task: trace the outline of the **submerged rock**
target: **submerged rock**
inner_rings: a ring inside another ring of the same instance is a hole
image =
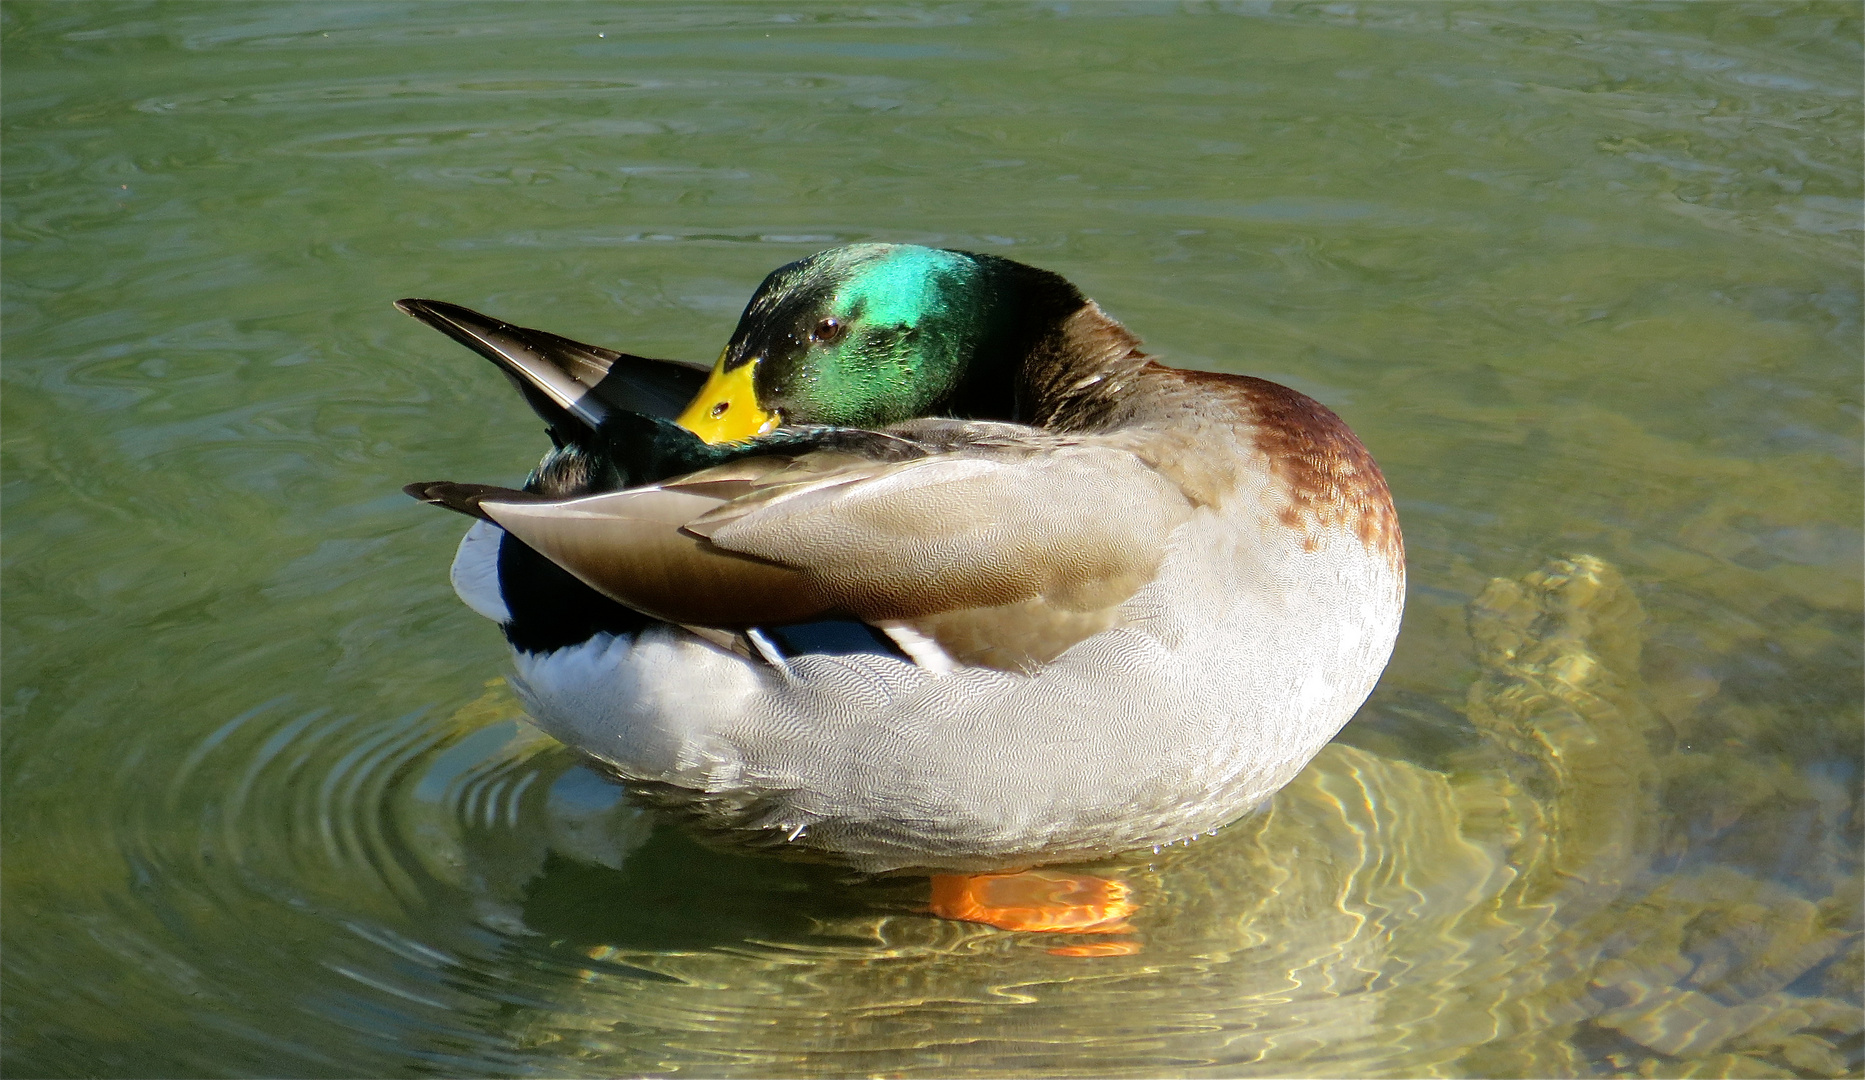
[[[1649,705],[1640,672],[1642,609],[1621,575],[1596,557],[1559,558],[1519,581],[1495,580],[1469,607],[1469,626],[1482,671],[1469,694],[1469,718],[1507,752],[1502,778],[1469,780],[1466,799],[1488,783],[1504,794],[1517,785],[1530,796],[1511,803],[1527,827],[1511,853],[1522,874],[1516,902],[1551,904],[1562,928],[1533,960],[1546,966],[1547,986],[1520,999],[1534,1033],[1498,1041],[1465,1061],[1497,1071],[1543,1072],[1556,1055],[1544,1040],[1557,1035],[1590,1052],[1579,1069],[1617,1075],[1855,1075],[1860,1068],[1859,1031],[1865,1024],[1856,979],[1830,975],[1795,994],[1808,975],[1841,970],[1858,945],[1856,904],[1818,906],[1786,885],[1751,872],[1766,860],[1703,863],[1691,872],[1663,874],[1652,863],[1672,816],[1684,811],[1716,823],[1715,838],[1738,834],[1749,815],[1772,815],[1793,799],[1819,805],[1818,793],[1781,763],[1677,749],[1671,724]],[[1675,862],[1679,847],[1666,841],[1664,853]],[[1828,870],[1846,862],[1835,852]],[[1840,885],[1828,877],[1827,896]]]

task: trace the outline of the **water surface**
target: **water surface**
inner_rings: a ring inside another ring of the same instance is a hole
[[[7,3],[0,11],[4,75],[4,929],[3,1066],[8,1075],[1857,1075],[1861,1065],[1860,29],[1856,5],[663,6]],[[491,367],[389,308],[396,296],[433,296],[641,354],[712,358],[763,273],[821,247],[870,239],[958,247],[1023,259],[1067,274],[1171,362],[1286,381],[1342,413],[1381,461],[1398,499],[1411,563],[1407,621],[1392,667],[1357,721],[1266,812],[1194,845],[1121,862],[1145,902],[1134,956],[1056,957],[1052,941],[927,918],[923,882],[848,883],[830,872],[714,853],[642,814],[519,719],[498,634],[453,598],[444,572],[461,524],[398,493],[415,478],[516,482],[544,447],[536,421]]]

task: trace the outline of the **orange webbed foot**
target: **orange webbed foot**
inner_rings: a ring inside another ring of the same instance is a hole
[[[981,923],[1008,930],[1071,933],[1120,933],[1132,930],[1125,919],[1138,909],[1125,882],[1088,875],[1034,870],[1014,873],[933,876],[930,912],[944,918]],[[1114,953],[1099,951],[1092,955],[1109,955]]]

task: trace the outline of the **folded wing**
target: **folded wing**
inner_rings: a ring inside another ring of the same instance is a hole
[[[747,459],[653,486],[558,502],[478,500],[479,510],[586,583],[625,605],[672,622],[699,626],[744,627],[797,622],[828,615],[852,616],[884,628],[933,640],[958,662],[1027,671],[1086,637],[1118,624],[1120,605],[1158,570],[1170,534],[1190,513],[1178,490],[1129,453],[1105,447],[1081,445],[1021,453],[1011,446],[880,464],[841,452]]]

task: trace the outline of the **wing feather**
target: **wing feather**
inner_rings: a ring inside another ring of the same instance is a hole
[[[836,606],[869,620],[911,619],[961,609],[1019,604],[1039,597],[1066,610],[1089,612],[1123,600],[1158,568],[1169,533],[1189,515],[1189,506],[1174,486],[1125,451],[1095,446],[1079,446],[1011,459],[950,453],[883,467],[850,482],[813,484],[759,501],[742,497],[686,524],[717,547],[796,569]]]
[[[481,501],[478,507],[499,525],[596,590],[635,610],[675,623],[729,627],[801,621],[826,613],[829,605],[798,571],[719,548],[680,530],[685,521],[719,505],[717,498],[649,486],[562,501]]]
[[[654,486],[562,501],[478,500],[478,509],[581,580],[628,607],[680,624],[739,628],[845,615],[912,631],[940,644],[956,661],[1022,670],[1052,658],[1077,641],[1119,623],[1119,605],[1158,571],[1171,532],[1191,514],[1179,489],[1127,451],[1086,443],[1066,446],[971,448],[904,461],[879,462],[840,452],[741,460]]]

